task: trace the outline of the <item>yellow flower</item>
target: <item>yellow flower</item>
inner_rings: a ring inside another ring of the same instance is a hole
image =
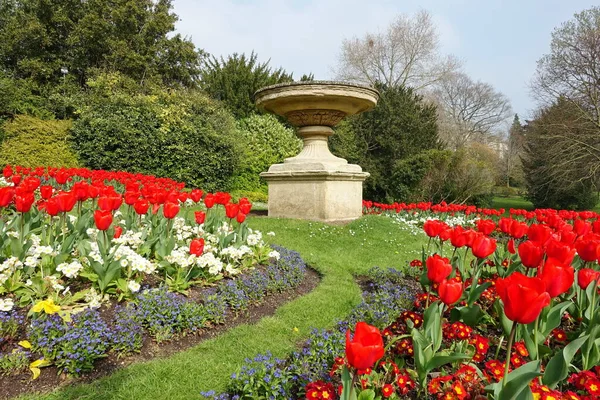
[[[33,375],[32,380],[34,380],[38,378],[41,372],[41,367],[43,367],[47,366],[51,364],[50,362],[42,358],[31,363],[29,367]]]
[[[42,310],[47,314],[53,314],[57,312],[61,309],[61,307],[57,305],[55,305],[53,299],[49,298],[49,299],[41,301],[34,305],[31,310],[34,312],[38,313],[42,311]]]
[[[26,349],[31,349],[32,347],[31,343],[30,342],[26,340],[21,340],[23,341],[18,342],[18,345]]]

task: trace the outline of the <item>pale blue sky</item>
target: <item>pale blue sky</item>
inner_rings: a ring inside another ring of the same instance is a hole
[[[413,13],[421,9],[428,10],[433,15],[440,33],[443,50],[460,58],[464,63],[464,69],[472,78],[491,83],[510,98],[514,110],[526,119],[536,105],[527,86],[535,71],[536,61],[549,50],[552,29],[579,12],[598,3],[587,0],[424,0],[418,1],[396,0],[311,0],[174,0],[175,12],[179,15],[178,32],[191,37],[197,46],[216,56],[256,51],[260,60],[271,59],[271,66],[281,66],[298,78],[304,73],[313,72],[316,79],[331,79],[343,39],[384,30],[398,13]]]

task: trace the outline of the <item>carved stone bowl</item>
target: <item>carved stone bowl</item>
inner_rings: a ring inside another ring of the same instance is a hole
[[[256,105],[261,109],[271,112],[284,117],[293,125],[297,127],[316,126],[325,126],[332,127],[338,124],[344,117],[368,110],[375,106],[379,97],[378,91],[372,88],[348,83],[324,81],[309,81],[280,84],[269,86],[258,90],[255,94]]]

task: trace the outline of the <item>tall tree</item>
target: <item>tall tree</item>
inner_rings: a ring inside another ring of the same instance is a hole
[[[534,120],[529,122],[525,131],[525,150],[523,160],[528,196],[536,207],[569,208],[585,209],[593,206],[597,198],[593,192],[598,190],[599,172],[593,165],[600,165],[600,150],[590,152],[591,148],[598,147],[598,143],[590,133],[596,130],[595,124],[583,116],[578,106],[563,98],[559,98],[554,104],[539,111]]]
[[[552,32],[551,51],[538,61],[536,74],[532,82],[532,92],[534,96],[542,105],[549,106],[559,97],[564,101],[568,102],[581,112],[581,117],[587,119],[597,127],[600,133],[600,7],[596,6],[574,15],[574,18],[564,23]]]
[[[443,56],[440,51],[439,36],[431,16],[427,11],[421,11],[413,17],[405,15],[400,15],[388,26],[386,31],[382,33],[368,33],[363,37],[343,40],[339,63],[336,73],[338,79],[365,83],[373,85],[378,81],[388,86],[410,86],[419,90],[432,84],[458,69],[460,64],[453,56]]]
[[[518,114],[515,114],[512,124],[508,132],[508,136],[506,140],[506,149],[503,155],[502,164],[503,162],[504,175],[507,187],[517,184],[518,185],[523,182],[523,171],[521,157],[524,149],[525,137],[524,135],[525,131],[520,121]]]
[[[80,85],[84,85],[92,70],[99,69],[110,72],[119,72],[140,82],[153,78],[171,86],[194,86],[198,74],[203,52],[197,50],[190,40],[173,33],[177,16],[172,11],[172,0],[0,0],[0,69],[10,74],[16,79],[30,79],[39,85],[52,84],[61,84],[66,73]]]
[[[365,197],[373,200],[384,201],[393,199],[393,191],[390,171],[395,162],[417,154],[422,151],[439,148],[438,134],[436,120],[436,107],[426,102],[412,89],[401,86],[389,87],[385,85],[376,84],[381,94],[377,105],[373,110],[351,118],[339,128],[330,140],[333,152],[363,167],[371,176],[364,184]]]
[[[465,74],[460,72],[451,74],[436,83],[431,92],[435,101],[439,104],[440,120],[440,137],[449,148],[459,149],[474,141],[484,142],[487,136],[494,132],[512,113],[510,103],[507,97],[497,90],[490,84],[479,81],[475,81]]]
[[[264,86],[293,81],[293,76],[280,67],[274,70],[269,66],[269,61],[259,63],[257,54],[252,52],[249,57],[235,53],[227,57],[218,59],[214,56],[206,60],[202,69],[201,80],[201,87],[212,97],[223,102],[230,111],[239,119],[247,117],[257,112],[254,102],[254,93]],[[312,75],[302,77],[306,80],[311,80]]]

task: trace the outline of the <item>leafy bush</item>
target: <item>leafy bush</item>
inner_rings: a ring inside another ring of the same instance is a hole
[[[390,180],[389,193],[395,201],[411,202],[422,201],[430,201],[436,203],[443,201],[449,202],[474,204],[483,207],[491,204],[494,181],[494,155],[483,146],[475,145],[455,152],[450,151],[430,150],[399,161],[394,164]]]
[[[365,170],[371,174],[364,186],[364,197],[375,201],[386,202],[393,201],[389,170],[396,161],[411,157],[423,151],[439,148],[436,107],[426,102],[410,88],[378,86],[381,95],[377,106],[371,111],[360,114],[340,125],[330,140],[333,153],[361,166]]]
[[[129,80],[117,74],[101,75],[87,82],[90,88],[79,111],[80,117],[73,125],[73,144],[83,163],[92,169],[124,170],[171,178],[210,191],[227,190],[239,161],[240,151],[237,145],[235,124],[233,118],[218,104],[199,91],[193,90],[167,90],[149,87],[141,88]]]
[[[2,128],[4,132],[4,139],[0,147],[0,165],[8,164],[29,167],[36,167],[41,165],[75,167],[79,164],[75,154],[71,150],[69,146],[69,130],[72,125],[71,121],[44,120],[29,116],[19,115],[5,123]]]
[[[272,115],[253,115],[238,122],[238,127],[244,147],[244,151],[239,172],[233,180],[233,188],[241,191],[261,193],[267,193],[267,183],[258,175],[268,170],[270,165],[282,162],[285,158],[295,156],[302,148],[301,140],[297,138],[292,129],[286,127],[282,124]]]

